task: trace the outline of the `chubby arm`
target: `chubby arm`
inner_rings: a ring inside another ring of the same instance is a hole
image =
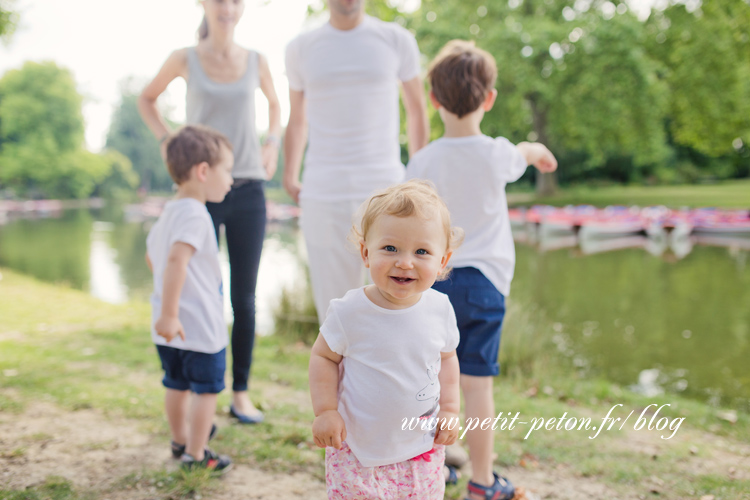
[[[312,349],[309,367],[309,384],[315,419],[313,423],[313,436],[315,444],[322,448],[330,446],[341,450],[342,443],[346,438],[346,431],[344,422],[338,411],[338,384],[339,370],[338,366],[342,359],[341,355],[334,353],[330,348],[322,335],[318,335]]]
[[[299,205],[299,195],[301,188],[299,177],[303,155],[307,140],[307,124],[304,91],[289,90],[290,99],[290,116],[286,131],[284,143],[284,163],[283,184],[285,189],[295,202]]]
[[[148,267],[152,274],[153,274],[153,264],[147,252],[145,255],[145,259]]]
[[[526,160],[527,164],[535,166],[542,173],[553,172],[557,169],[557,160],[547,147],[540,143],[521,142],[516,146]]]
[[[402,83],[404,104],[406,112],[407,133],[409,152],[410,156],[414,155],[417,151],[426,146],[429,140],[429,124],[426,109],[426,101],[422,79],[419,76]]]
[[[453,351],[441,353],[441,370],[438,376],[441,388],[440,395],[440,411],[438,415],[438,426],[436,430],[435,440],[435,444],[443,444],[448,445],[452,444],[456,441],[459,432],[458,425],[455,421],[451,424],[450,419],[457,418],[460,410],[460,380],[459,365],[455,349]],[[452,428],[443,427],[440,426],[448,426]]]
[[[181,49],[173,52],[167,59],[155,77],[143,90],[138,99],[138,109],[142,118],[148,127],[157,138],[161,140],[169,134],[170,130],[166,122],[159,111],[156,104],[157,99],[166,89],[169,84],[178,77],[187,78],[187,49]]]
[[[266,58],[259,54],[259,66],[260,88],[268,102],[269,110],[269,123],[268,136],[273,139],[266,142],[262,147],[262,162],[266,171],[267,179],[271,179],[274,175],[277,167],[281,129],[280,106],[269,67]]]
[[[178,317],[180,295],[186,278],[188,262],[195,252],[195,248],[187,243],[177,242],[172,245],[169,253],[163,277],[162,303],[161,314],[155,325],[156,334],[165,338],[169,342],[178,335],[185,341],[185,335],[183,327]]]

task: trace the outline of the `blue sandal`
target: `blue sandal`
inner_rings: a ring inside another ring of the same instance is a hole
[[[233,405],[230,405],[230,416],[235,418],[242,424],[258,424],[264,422],[264,417],[263,413],[259,412],[255,415],[249,415],[238,413],[235,409]]]
[[[456,467],[452,466],[453,465],[444,464],[444,468],[445,467],[449,470],[449,475],[445,482],[446,485],[454,485],[458,483],[458,476]]]
[[[494,484],[492,486],[488,487],[480,485],[471,481],[467,485],[468,492],[475,495],[482,496],[484,500],[512,500],[515,495],[515,488],[507,479],[499,476],[495,473],[493,473],[495,480]],[[468,496],[465,500],[471,500]]]

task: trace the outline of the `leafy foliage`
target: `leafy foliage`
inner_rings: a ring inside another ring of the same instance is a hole
[[[111,155],[98,155],[84,149],[84,123],[81,109],[82,101],[71,73],[52,62],[26,62],[21,69],[8,71],[0,81],[0,183],[16,190],[19,194],[37,196],[83,198],[92,194],[99,183],[110,177],[113,167],[117,166],[120,179],[112,178],[109,182],[129,186],[133,179],[132,169]]]
[[[15,0],[0,0],[0,39],[8,41],[14,32],[18,21],[18,14],[11,9]]]
[[[119,106],[114,112],[106,142],[107,148],[118,151],[129,159],[135,172],[140,176],[141,186],[148,190],[169,190],[173,183],[162,160],[158,142],[141,118],[137,106],[139,91],[133,81],[128,80],[123,83],[121,100]]]

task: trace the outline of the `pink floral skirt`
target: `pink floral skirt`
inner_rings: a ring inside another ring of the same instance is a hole
[[[444,445],[435,445],[434,450],[413,459],[393,464],[375,467],[363,467],[345,442],[340,450],[330,447],[326,448],[326,481],[329,500],[395,500],[408,499],[431,500],[443,500],[445,488],[443,469],[445,457]]]

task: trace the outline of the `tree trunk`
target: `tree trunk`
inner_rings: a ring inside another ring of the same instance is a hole
[[[534,130],[537,136],[537,141],[549,147],[549,142],[546,130],[547,128],[547,111],[538,101],[538,93],[528,97],[532,112],[532,122]],[[557,190],[557,179],[555,173],[543,173],[537,172],[536,181],[536,192],[537,196],[546,197],[554,194]]]

